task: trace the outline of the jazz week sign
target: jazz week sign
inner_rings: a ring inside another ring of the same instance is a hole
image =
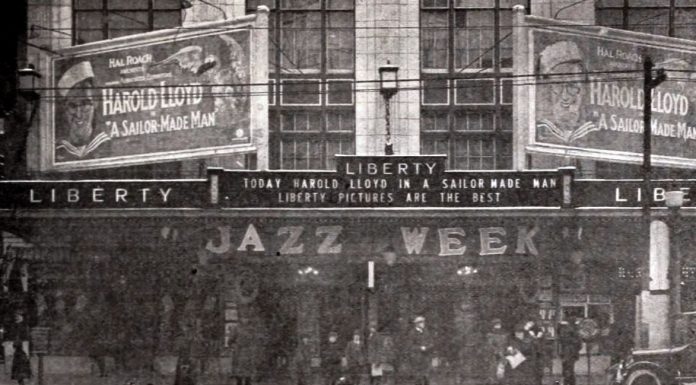
[[[522,33],[523,28],[517,28],[525,40],[531,54],[528,60],[515,61],[519,71],[536,75],[526,95],[517,101],[530,113],[529,119],[518,123],[530,128],[526,140],[528,151],[636,163],[642,160],[644,126],[643,121],[644,92],[643,87],[643,64],[645,56],[649,56],[658,68],[666,70],[667,80],[652,90],[652,116],[651,125],[653,162],[657,164],[696,167],[696,96],[690,75],[696,67],[696,46],[679,39],[652,36],[602,27],[570,25],[537,17],[527,16],[527,33]]]
[[[235,21],[213,27],[161,31],[69,49],[52,60],[51,123],[44,146],[49,158],[48,168],[75,169],[138,163],[205,156],[214,153],[249,152],[253,150],[250,83],[257,81],[255,67],[266,63],[252,63],[253,55],[250,51],[256,33],[253,17],[241,24]]]
[[[556,171],[445,171],[445,157],[431,156],[401,157],[396,156],[382,157],[337,156],[337,171],[233,171],[211,170],[218,185],[218,204],[223,207],[240,208],[313,208],[428,207],[557,207],[561,205],[562,196],[561,175]]]

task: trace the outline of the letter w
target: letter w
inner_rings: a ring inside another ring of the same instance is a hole
[[[402,236],[407,254],[420,254],[423,247],[426,236],[429,230],[428,227],[413,228],[413,229],[406,227],[401,227]]]

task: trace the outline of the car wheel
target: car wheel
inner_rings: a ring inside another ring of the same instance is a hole
[[[651,370],[647,369],[640,369],[630,373],[626,380],[625,385],[664,385],[664,383],[661,379],[658,374]]]

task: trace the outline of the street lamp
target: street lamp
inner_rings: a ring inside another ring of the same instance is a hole
[[[391,138],[390,113],[390,100],[398,91],[398,73],[399,67],[390,63],[388,60],[387,64],[379,67],[380,85],[380,92],[384,99],[385,107],[385,120],[386,124],[385,133],[386,137],[385,144],[385,155],[394,155],[393,144]]]
[[[670,276],[671,316],[670,333],[672,346],[676,343],[677,335],[677,327],[681,313],[681,270],[682,266],[680,253],[675,244],[677,241],[677,235],[679,227],[679,211],[684,202],[684,191],[677,189],[665,192],[665,203],[669,210],[669,219],[668,221],[670,230],[669,235]]]
[[[36,90],[38,89],[41,75],[35,68],[34,64],[28,64],[23,67],[18,69],[18,93],[28,100],[33,101],[37,100],[41,97]]]
[[[40,85],[41,74],[36,70],[34,64],[27,64],[17,70],[17,93],[25,99],[30,104],[30,108],[26,112],[24,124],[26,124],[26,133],[32,125],[37,111],[41,95],[37,91]]]

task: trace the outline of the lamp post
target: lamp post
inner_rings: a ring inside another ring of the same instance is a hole
[[[27,64],[18,68],[15,81],[15,87],[16,93],[13,94],[16,103],[12,113],[0,115],[2,122],[2,129],[0,133],[0,179],[17,176],[23,173],[22,161],[25,157],[26,144],[27,138],[39,105],[40,95],[37,91],[39,87],[41,76],[32,64]]]
[[[665,203],[669,210],[669,254],[670,258],[669,263],[670,281],[670,339],[673,346],[676,342],[678,320],[681,314],[681,257],[680,252],[676,246],[677,236],[679,229],[679,211],[684,202],[684,191],[677,189],[665,192]]]
[[[393,145],[391,137],[390,106],[390,100],[398,91],[398,73],[399,67],[390,63],[388,60],[387,64],[379,67],[380,85],[380,92],[383,97],[385,105],[385,133],[386,137],[385,144],[385,155],[394,155]]]

